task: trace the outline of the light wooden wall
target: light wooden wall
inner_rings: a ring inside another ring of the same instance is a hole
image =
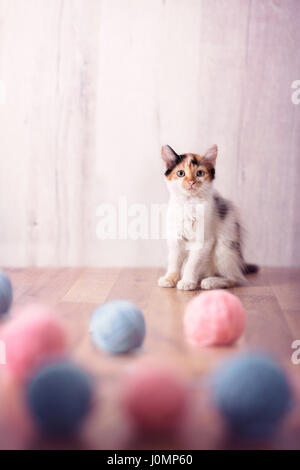
[[[166,258],[165,242],[153,240],[99,240],[96,235],[97,207],[104,202],[117,204],[120,196],[126,196],[129,203],[159,203],[167,200],[160,158],[160,145],[167,142],[179,152],[191,151],[198,152],[216,142],[220,148],[216,185],[227,196],[239,203],[248,230],[247,259],[266,265],[300,265],[299,237],[300,233],[299,189],[300,165],[300,106],[291,102],[291,83],[300,77],[300,0],[0,0],[0,81],[1,85],[0,118],[0,265],[162,265]]]

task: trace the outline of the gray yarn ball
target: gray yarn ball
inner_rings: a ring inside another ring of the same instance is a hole
[[[264,354],[241,354],[225,362],[216,375],[213,388],[213,400],[233,432],[241,437],[256,438],[265,438],[274,432],[280,422],[292,405],[292,396],[290,386],[283,370],[274,360]]]
[[[54,362],[44,366],[39,369],[28,384],[26,396],[30,412],[39,428],[42,433],[51,436],[68,436],[77,432],[82,422],[91,409],[93,392],[91,379],[80,367],[67,361],[63,360],[62,361]]]
[[[0,315],[2,315],[8,312],[10,308],[12,302],[13,296],[13,292],[11,282],[7,275],[1,270],[0,271]]]
[[[130,302],[122,300],[115,300],[106,303],[96,309],[93,314],[90,321],[90,330],[94,344],[101,349],[113,354],[124,353],[131,351],[141,346],[144,340],[145,334],[145,321],[142,313],[135,305]]]

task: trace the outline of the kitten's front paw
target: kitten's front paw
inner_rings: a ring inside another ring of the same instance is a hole
[[[171,273],[171,274],[160,277],[158,281],[158,286],[168,288],[174,288],[176,285],[179,279],[179,275],[176,273]]]
[[[197,282],[192,281],[188,281],[180,280],[177,284],[177,289],[182,290],[195,290],[197,287]]]

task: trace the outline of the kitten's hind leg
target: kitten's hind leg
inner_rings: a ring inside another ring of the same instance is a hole
[[[220,277],[214,276],[213,277],[209,277],[202,279],[201,284],[201,289],[209,290],[212,289],[217,289],[234,287],[237,283],[236,281],[224,277]]]
[[[246,280],[243,273],[243,269],[244,263],[241,250],[241,246],[240,225],[232,219],[232,221],[228,220],[227,225],[222,228],[223,232],[219,236],[216,245],[214,256],[214,265],[215,277],[203,279],[201,287],[204,289],[208,289],[227,288],[245,284]]]

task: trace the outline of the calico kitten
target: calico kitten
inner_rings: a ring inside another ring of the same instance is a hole
[[[233,204],[218,194],[213,187],[213,182],[215,175],[215,167],[218,150],[217,145],[211,146],[203,156],[190,153],[179,155],[169,146],[162,146],[162,158],[166,165],[165,177],[170,194],[167,221],[169,254],[167,274],[159,279],[158,285],[162,287],[176,287],[182,290],[193,290],[201,286],[202,289],[212,289],[232,287],[245,281],[244,274],[257,271],[257,265],[246,265],[242,253],[242,239],[241,226],[237,210]]]

